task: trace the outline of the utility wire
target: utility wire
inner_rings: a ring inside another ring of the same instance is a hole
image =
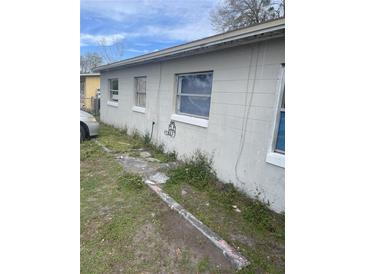
[[[238,165],[241,159],[242,154],[245,146],[246,137],[247,133],[247,126],[248,118],[251,108],[254,92],[258,67],[258,62],[260,51],[260,44],[257,48],[257,52],[256,57],[254,74],[252,86],[251,91],[251,96],[249,99],[249,104],[247,104],[248,93],[249,85],[249,81],[251,72],[253,51],[253,44],[251,47],[251,53],[249,69],[248,73],[247,90],[245,97],[245,115],[242,124],[242,128],[240,142],[240,147],[238,156],[235,165],[235,176],[238,182],[245,184],[244,180],[239,179],[238,169]]]

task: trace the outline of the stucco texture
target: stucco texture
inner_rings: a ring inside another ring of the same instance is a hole
[[[190,156],[197,148],[214,156],[214,166],[220,179],[225,182],[231,182],[239,189],[246,192],[253,197],[260,192],[260,198],[270,202],[270,207],[278,212],[284,211],[285,207],[284,198],[285,189],[284,184],[285,168],[266,163],[266,156],[272,145],[272,136],[273,128],[277,114],[277,107],[280,90],[278,86],[282,65],[285,61],[285,46],[284,37],[257,43],[234,47],[222,50],[158,63],[140,65],[101,73],[101,120],[116,127],[127,126],[130,132],[135,129],[142,133],[151,132],[152,122],[156,123],[153,132],[153,141],[160,143],[164,143],[167,150],[176,150],[179,157]],[[164,134],[171,120],[171,115],[176,113],[176,74],[198,72],[213,71],[213,78],[209,119],[209,127],[201,127],[176,121],[176,136],[172,138]],[[147,76],[146,109],[144,114],[131,110],[135,103],[134,88],[134,77]],[[113,106],[106,104],[109,100],[108,80],[112,78],[119,78],[119,99],[118,106]]]

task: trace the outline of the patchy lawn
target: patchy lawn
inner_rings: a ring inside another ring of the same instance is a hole
[[[144,185],[139,177],[125,172],[119,163],[109,154],[104,153],[93,141],[81,143],[81,273],[234,273],[233,269],[218,250],[189,224],[172,211],[153,193]],[[277,214],[269,210],[260,202],[251,199],[235,190],[231,184],[222,184],[217,180],[207,157],[198,153],[195,158],[180,162],[178,166],[168,171],[170,178],[163,189],[210,228],[238,250],[250,261],[251,265],[238,273],[284,273],[285,258],[284,239],[285,232],[284,215]],[[172,161],[177,156],[173,153],[165,154],[163,147],[151,144],[148,134],[141,136],[136,133],[132,136],[126,135],[126,129],[120,130],[101,124],[99,140],[115,154],[126,153],[134,157],[138,157],[142,149],[151,153],[152,157],[164,162]]]
[[[251,262],[250,266],[240,271],[240,273],[285,273],[285,246],[284,242],[285,230],[284,215],[274,213],[258,200],[254,200],[235,190],[232,184],[222,184],[216,178],[214,172],[211,167],[211,161],[204,155],[198,152],[193,159],[186,160],[174,169],[169,170],[168,174],[170,178],[163,189],[171,196],[204,223],[224,239],[238,250]]]
[[[127,134],[127,129],[117,129],[107,125],[101,123],[100,128],[100,135],[97,139],[107,147],[112,150],[113,153],[117,153],[128,152],[131,156],[138,157],[138,149],[142,148],[150,153],[152,157],[157,159],[162,162],[166,162],[173,161],[177,158],[175,153],[164,153],[164,145],[155,145],[151,142],[150,137],[148,132],[142,136],[135,131],[130,135]]]
[[[81,144],[80,152],[81,168],[80,172],[81,194],[80,200],[81,224],[81,240],[80,244],[81,260],[81,273],[222,273],[233,273],[232,268],[220,252],[188,223],[184,222],[182,218],[172,211],[153,193],[143,184],[140,177],[123,171],[122,167],[111,155],[105,153],[94,141],[88,141]],[[111,142],[116,150],[123,149],[123,136],[115,145],[112,138],[105,135],[108,130],[104,127],[100,139],[104,142]],[[135,145],[131,141],[131,146]]]

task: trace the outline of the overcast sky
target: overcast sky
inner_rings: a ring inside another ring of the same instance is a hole
[[[97,41],[104,37],[106,42],[110,43],[115,39],[122,39],[124,46],[124,54],[123,59],[165,48],[197,39],[214,34],[209,19],[209,12],[220,0],[112,0],[81,0],[80,45],[81,54],[90,51],[98,51]]]

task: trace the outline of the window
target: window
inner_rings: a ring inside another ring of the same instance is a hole
[[[203,73],[199,73],[185,74],[177,75],[177,83],[178,87],[177,96],[177,113],[183,114],[187,114],[191,116],[199,117],[204,118],[208,118],[209,116],[211,96],[212,84],[212,80],[213,72],[205,72]]]
[[[143,77],[135,77],[135,105],[139,107],[145,108],[146,106],[146,78],[145,76]]]
[[[280,108],[280,111],[278,124],[277,131],[275,148],[275,152],[285,154],[285,84],[283,84],[283,90]]]
[[[110,79],[109,82],[110,99],[110,100],[114,101],[118,101],[118,94],[119,90],[118,79]]]

